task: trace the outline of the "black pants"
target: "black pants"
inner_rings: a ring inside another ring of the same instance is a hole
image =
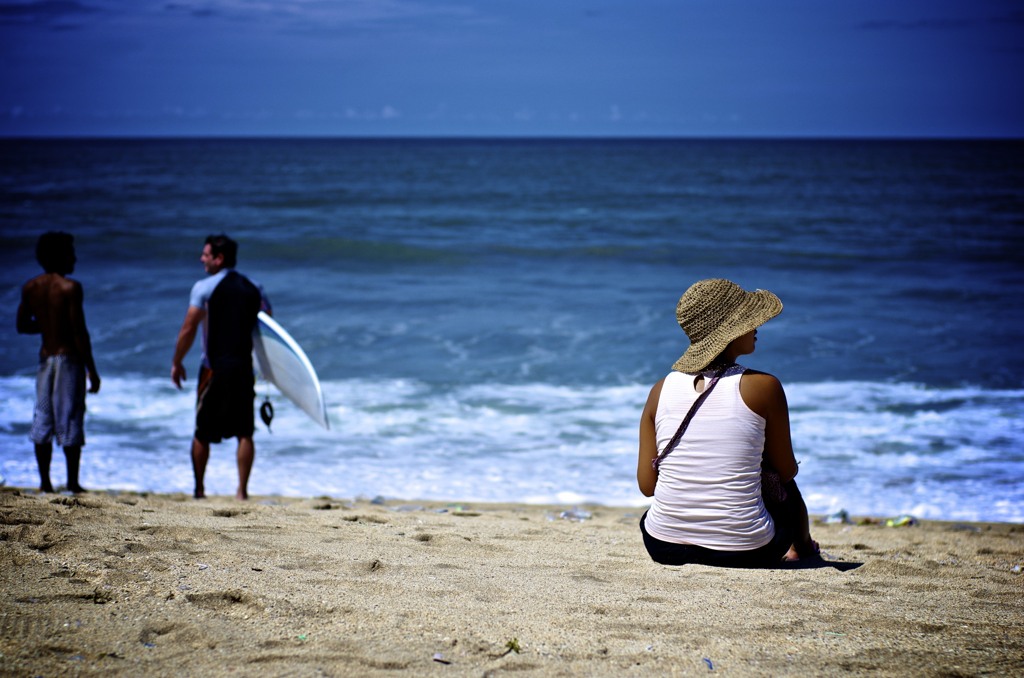
[[[775,523],[775,535],[769,543],[759,548],[745,551],[723,551],[692,545],[666,542],[651,536],[645,529],[646,511],[640,520],[640,527],[646,549],[654,561],[666,565],[700,564],[714,566],[745,568],[773,567],[779,565],[783,557],[792,545],[797,532],[796,521],[801,519],[803,500],[794,480],[785,484],[787,497],[783,502],[765,504]]]

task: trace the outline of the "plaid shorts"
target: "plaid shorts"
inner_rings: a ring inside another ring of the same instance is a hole
[[[61,447],[81,446],[85,444],[84,427],[86,377],[84,365],[64,355],[53,355],[40,362],[37,378],[37,394],[30,437],[35,444],[48,444],[55,438]]]

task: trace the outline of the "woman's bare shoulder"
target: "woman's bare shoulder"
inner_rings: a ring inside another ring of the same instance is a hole
[[[656,408],[665,382],[667,377],[661,379],[653,385],[648,395],[646,408]]]
[[[746,369],[743,373],[742,377],[743,381],[749,381],[756,384],[768,386],[769,385],[781,385],[780,379],[769,373],[752,369]]]
[[[781,383],[778,378],[771,374],[755,370],[748,370],[743,373],[740,384],[740,392],[744,401],[750,409],[764,417],[774,406],[785,402],[785,394]]]

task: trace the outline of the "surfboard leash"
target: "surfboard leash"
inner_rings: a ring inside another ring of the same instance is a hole
[[[268,433],[272,433],[271,427],[271,423],[274,416],[274,410],[269,395],[269,382],[265,382],[265,391],[264,400],[259,409],[261,419],[267,427]]]

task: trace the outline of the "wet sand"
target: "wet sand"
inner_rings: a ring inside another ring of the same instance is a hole
[[[257,497],[244,504],[223,496],[196,502],[187,496],[96,492],[71,497],[3,487],[0,500],[0,675],[240,676],[495,676],[846,675],[919,676],[1024,675],[1024,525],[924,522],[899,527],[853,518],[853,524],[815,524],[812,531],[827,559],[820,567],[761,571],[656,565],[643,551],[636,508],[472,504]]]

